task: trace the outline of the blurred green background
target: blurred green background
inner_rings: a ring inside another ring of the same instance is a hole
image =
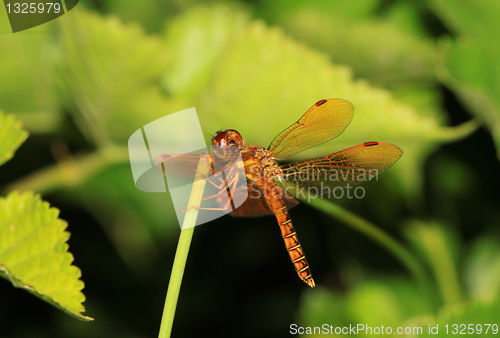
[[[135,1],[81,1],[75,9],[53,22],[12,35],[6,13],[0,9],[0,110],[21,120],[31,135],[10,161],[0,168],[1,192],[34,190],[61,211],[60,217],[69,222],[70,248],[85,283],[86,313],[96,321],[82,323],[1,279],[0,283],[0,336],[5,338],[80,337],[157,337],[165,294],[180,230],[168,195],[145,193],[135,189],[126,148],[128,137],[143,125],[168,114],[195,106],[208,142],[217,129],[236,129],[251,143],[265,146],[318,100],[331,97],[349,100],[356,107],[353,121],[338,139],[296,155],[296,159],[328,154],[367,141],[390,142],[402,148],[405,155],[376,182],[365,184],[366,198],[331,201],[376,225],[412,252],[430,280],[422,285],[387,249],[336,218],[303,203],[290,212],[318,287],[310,289],[295,276],[274,217],[247,219],[224,217],[196,228],[184,278],[172,336],[195,337],[210,335],[222,337],[289,336],[292,322],[302,326],[365,324],[373,326],[413,326],[500,323],[499,159],[500,143],[500,2],[493,0],[479,0],[227,1]]]

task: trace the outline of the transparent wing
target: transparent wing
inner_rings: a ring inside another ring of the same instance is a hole
[[[378,142],[368,142],[319,158],[284,165],[280,167],[284,173],[280,178],[282,184],[286,191],[296,196],[299,191],[310,196],[321,196],[337,187],[345,187],[348,185],[354,185],[371,180],[376,180],[378,175],[391,166],[401,157],[403,153],[401,149],[391,144]]]
[[[196,173],[196,169],[198,165],[200,158],[201,154],[188,154],[174,155],[167,154],[159,156],[155,159],[155,165],[157,169],[165,174],[170,175],[177,177],[189,179],[194,179]],[[162,163],[167,163],[168,160],[168,165],[162,167]]]
[[[276,159],[284,159],[304,150],[324,143],[340,135],[351,121],[353,116],[354,108],[350,102],[340,99],[328,99],[319,101],[312,106],[299,120],[283,131],[274,139],[268,148]]]

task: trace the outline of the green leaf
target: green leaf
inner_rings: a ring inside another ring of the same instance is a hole
[[[384,16],[384,19],[387,19],[394,24],[410,33],[414,36],[429,37],[428,30],[425,19],[428,11],[427,4],[424,2],[397,1],[391,4]]]
[[[156,119],[192,106],[181,99],[164,96],[160,89],[161,77],[166,66],[169,52],[162,46],[160,38],[147,36],[141,28],[134,24],[124,25],[114,17],[102,17],[94,13],[80,9],[71,15],[59,18],[62,47],[61,54],[66,56],[60,66],[62,79],[66,86],[70,100],[67,104],[77,123],[88,139],[99,145],[117,141],[125,143],[129,136],[139,128]]]
[[[439,74],[441,79],[458,94],[474,115],[484,122],[489,129],[494,139],[497,149],[497,156],[500,157],[500,66],[497,62],[500,58],[500,46],[493,41],[500,41],[500,24],[498,20],[500,13],[500,2],[493,0],[474,1],[470,0],[431,0],[432,7],[436,13],[452,31],[457,32],[459,36],[455,41],[448,38],[442,40],[441,47],[441,60],[439,68]]]
[[[275,16],[271,21],[283,27],[287,33],[305,42],[309,45],[329,55],[334,63],[349,65],[353,69],[355,77],[368,79],[373,83],[395,88],[401,83],[428,82],[435,80],[434,69],[436,54],[436,48],[434,42],[420,33],[414,33],[394,20],[381,19],[369,14],[374,12],[375,7],[379,1],[356,0],[358,1],[330,1],[326,7],[324,2],[298,2],[301,4],[292,7],[283,5],[286,10],[276,10],[274,1],[266,2],[276,12]],[[393,4],[391,8],[393,12],[403,12],[404,8],[398,11]],[[410,13],[414,13],[415,9],[411,7]],[[408,17],[403,20],[408,25]]]
[[[497,298],[500,293],[500,242],[493,237],[481,237],[474,242],[471,248],[470,252],[465,261],[464,270],[464,280],[470,296],[473,300],[490,301]]]
[[[57,98],[54,83],[54,73],[52,60],[55,56],[49,42],[51,37],[50,29],[54,27],[52,22],[32,28],[28,31],[12,34],[6,11],[0,10],[0,44],[1,48],[0,59],[1,70],[0,75],[0,109],[15,114],[16,118],[20,119],[27,130],[40,133],[49,133],[57,128],[61,119],[61,114],[57,104]]]
[[[68,251],[67,241],[70,233],[64,231],[67,226],[66,222],[58,218],[59,211],[54,208],[50,208],[48,203],[41,200],[38,195],[28,192],[21,194],[14,192],[5,197],[0,199],[0,276],[10,280],[14,286],[22,288],[75,317],[82,320],[88,321],[93,319],[80,314],[85,310],[82,303],[85,299],[82,291],[84,284],[79,278],[82,274],[77,267],[72,265],[73,257]]]
[[[402,279],[393,278],[385,280],[373,280],[364,282],[357,285],[347,294],[346,301],[347,310],[353,322],[358,323],[363,323],[368,326],[379,326],[382,322],[385,325],[395,327],[402,323],[410,317],[430,313],[431,309],[430,303],[428,299],[423,299],[421,294],[414,284]]]
[[[417,287],[409,281],[398,277],[394,277],[377,280],[367,280],[350,287],[345,294],[336,293],[320,287],[313,290],[306,290],[303,295],[300,307],[300,326],[320,326],[325,323],[334,324],[334,327],[342,327],[362,323],[366,326],[377,327],[381,325],[395,327],[400,326],[404,323],[428,323],[429,320],[419,320],[419,318],[433,318],[428,314],[432,313],[432,307],[429,299],[423,298]],[[365,336],[363,331],[360,336]]]
[[[165,43],[170,54],[169,62],[164,77],[163,82],[168,92],[174,95],[181,95],[196,98],[208,83],[212,75],[217,60],[227,43],[249,22],[249,15],[245,12],[231,9],[225,6],[216,6],[212,7],[198,7],[177,18],[166,27]]]
[[[383,0],[354,0],[350,1],[334,0],[327,1],[321,0],[312,0],[305,2],[301,0],[275,0],[260,3],[259,11],[266,19],[274,24],[278,23],[285,17],[297,12],[312,9],[325,12],[329,14],[339,14],[346,18],[351,20],[358,19],[365,19],[374,13],[381,4]]]
[[[158,31],[162,29],[165,21],[170,20],[173,14],[179,11],[179,4],[170,1],[164,2],[147,1],[125,0],[107,0],[101,4],[100,10],[106,13],[113,13],[113,15],[117,15],[125,22],[135,22],[139,24],[149,32]]]
[[[21,123],[12,116],[6,115],[0,110],[0,165],[12,158],[15,151],[26,139],[28,137],[28,133],[21,128]]]
[[[427,327],[423,325],[423,334],[418,337],[452,336],[460,334],[470,336],[495,336],[499,333],[498,326],[498,313],[500,313],[500,299],[488,302],[481,302],[461,303],[441,309],[438,313],[436,323],[430,323],[432,328],[438,325],[438,335],[429,333]],[[446,329],[447,325],[448,331]]]
[[[342,296],[332,292],[325,288],[319,286],[312,290],[306,290],[303,294],[300,307],[300,320],[301,326],[320,326],[324,323],[334,323],[338,326],[348,325],[350,323],[350,319],[346,312],[345,300]]]
[[[446,304],[452,304],[461,301],[463,298],[457,265],[459,251],[458,246],[459,242],[454,233],[440,224],[433,222],[426,223],[414,220],[405,229],[406,236],[428,263],[432,270],[439,286],[443,299]]]
[[[465,0],[430,0],[431,7],[451,30],[458,33],[468,35],[475,39],[480,39],[486,41],[499,35],[500,33],[497,29],[500,27],[498,20],[498,13],[500,13],[500,2],[493,0],[483,0],[479,1]]]

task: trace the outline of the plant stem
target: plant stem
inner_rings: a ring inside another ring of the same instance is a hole
[[[406,248],[394,238],[370,222],[352,213],[338,205],[327,200],[318,198],[308,202],[308,204],[334,217],[354,229],[372,239],[388,251],[405,266],[414,277],[417,283],[428,296],[432,302],[436,298],[432,296],[434,291],[433,285],[424,267],[411,251]]]
[[[459,275],[450,245],[447,240],[449,235],[444,228],[439,223],[433,222],[424,222],[413,220],[407,227],[407,235],[418,249],[424,254],[435,278],[443,300],[445,304],[451,304],[461,302],[464,300],[463,292],[461,287]]]
[[[171,336],[172,327],[176,308],[183,276],[188,254],[198,215],[200,209],[192,208],[200,206],[204,191],[207,177],[209,170],[209,164],[208,157],[202,155],[199,162],[193,186],[188,204],[188,210],[185,215],[180,236],[178,245],[175,256],[168,288],[163,312],[159,334],[158,338],[167,338]]]
[[[0,194],[5,195],[9,192],[14,190],[21,191],[27,191],[32,190],[38,193],[45,194],[63,188],[71,188],[79,185],[86,181],[91,176],[113,164],[125,163],[129,160],[127,147],[110,146],[90,153],[74,156],[66,155],[56,163],[50,166],[41,169],[10,184],[2,189]]]

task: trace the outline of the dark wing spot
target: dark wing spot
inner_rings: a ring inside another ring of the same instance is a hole
[[[367,143],[363,143],[363,145],[364,147],[375,146],[379,144],[379,142],[365,142]]]
[[[325,99],[323,100],[318,101],[315,105],[319,107],[320,106],[326,103],[328,101]]]

